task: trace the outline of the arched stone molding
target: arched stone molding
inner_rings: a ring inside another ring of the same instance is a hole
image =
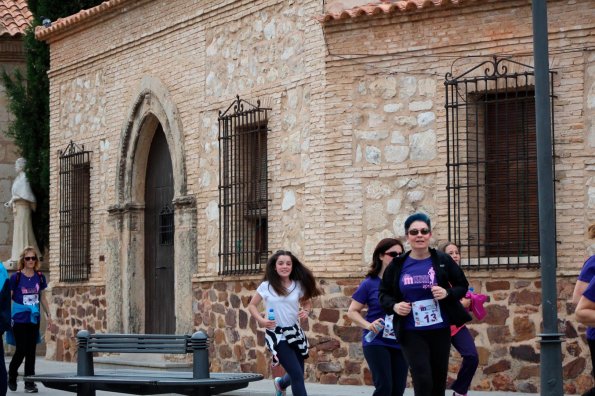
[[[119,205],[125,205],[135,202],[144,202],[144,190],[140,191],[133,183],[138,180],[141,173],[144,177],[148,152],[157,123],[161,124],[169,146],[174,178],[174,200],[187,194],[187,180],[184,151],[184,139],[182,126],[177,109],[167,90],[158,79],[148,76],[144,76],[138,88],[135,101],[130,111],[121,134],[121,147],[117,188],[117,197]],[[155,117],[146,117],[151,114]]]
[[[177,109],[167,90],[157,78],[146,76],[141,80],[121,133],[120,155],[116,177],[116,202],[108,211],[111,225],[117,229],[116,237],[109,242],[110,261],[106,262],[106,295],[108,311],[108,331],[139,333],[144,331],[144,287],[138,287],[144,284],[144,228],[145,182],[148,154],[157,126],[161,124],[170,152],[174,182],[174,219],[176,227],[174,247],[175,273],[175,299],[176,333],[187,333],[193,330],[191,274],[195,271],[196,255],[196,203],[193,197],[187,196],[187,179],[184,150],[184,135]]]

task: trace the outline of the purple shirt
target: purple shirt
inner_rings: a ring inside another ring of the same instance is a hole
[[[16,303],[24,305],[36,305],[39,309],[41,291],[47,288],[46,280],[44,275],[39,275],[36,271],[32,277],[28,277],[23,273],[20,274],[20,279],[17,286],[17,281],[18,273],[14,273],[10,278],[10,286],[12,293],[12,300]],[[28,312],[15,312],[12,317],[15,323],[31,323],[30,313]]]
[[[413,259],[409,255],[404,262],[399,281],[399,286],[405,302],[412,302],[430,299],[434,298],[431,291],[431,287],[436,284],[435,275],[430,257],[422,260]],[[415,327],[413,313],[413,309],[404,319],[404,329],[409,330],[429,330],[450,327],[444,311],[440,311],[443,322],[422,327]]]
[[[379,277],[375,276],[364,279],[352,296],[352,299],[364,305],[367,305],[367,313],[365,317],[366,320],[371,323],[379,318],[385,319],[385,313],[379,304],[378,298],[381,281]],[[395,339],[385,338],[383,336],[383,331],[381,331],[369,344],[364,337],[370,331],[363,328],[362,340],[363,346],[374,345],[396,348],[400,348],[400,346]]]
[[[579,275],[578,280],[588,283],[590,283],[595,276],[595,254],[586,260],[581,271]],[[587,327],[587,331],[586,333],[587,339],[591,340],[595,340],[595,328],[591,327]],[[584,295],[592,301],[595,301],[594,299],[590,298],[586,295],[586,290]]]

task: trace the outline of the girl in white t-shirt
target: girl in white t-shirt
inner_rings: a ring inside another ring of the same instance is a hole
[[[308,340],[299,324],[300,320],[305,320],[309,315],[312,304],[311,299],[322,294],[316,283],[312,272],[299,261],[291,252],[279,250],[269,258],[262,283],[258,287],[248,306],[249,312],[261,327],[265,328],[265,340],[267,347],[272,354],[273,366],[280,363],[287,373],[282,377],[275,377],[274,382],[276,396],[283,396],[287,387],[291,385],[293,396],[307,396],[304,381],[304,361],[308,356]],[[264,317],[258,307],[263,299],[265,303],[266,313]]]

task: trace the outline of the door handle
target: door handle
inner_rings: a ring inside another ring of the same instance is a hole
[[[167,269],[167,267],[165,266],[162,266],[154,268],[158,270],[161,269]]]

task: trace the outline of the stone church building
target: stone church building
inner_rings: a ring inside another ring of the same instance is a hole
[[[76,331],[189,333],[200,328],[210,335],[211,371],[270,371],[261,333],[245,308],[262,277],[267,256],[279,248],[291,250],[311,268],[324,290],[306,327],[313,349],[306,366],[307,381],[346,384],[371,383],[361,349],[361,332],[345,315],[353,292],[364,276],[375,244],[384,237],[403,235],[403,219],[420,210],[431,215],[435,242],[451,239],[461,244],[465,271],[475,290],[490,295],[486,320],[469,324],[480,353],[480,365],[472,389],[538,392],[541,319],[540,249],[538,236],[533,57],[531,6],[528,0],[404,0],[400,1],[242,0],[111,0],[36,30],[37,39],[48,42],[51,52],[51,154],[50,299],[55,322],[46,338],[49,359],[74,360]],[[583,262],[595,249],[584,233],[595,217],[595,3],[590,0],[552,0],[548,2],[555,179],[558,306],[566,393],[580,393],[593,386],[589,353],[582,326],[576,325],[570,301],[574,283]],[[454,376],[461,358],[453,351],[449,377]]]

